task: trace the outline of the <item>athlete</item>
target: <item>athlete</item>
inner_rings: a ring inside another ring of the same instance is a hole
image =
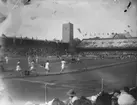
[[[62,59],[61,64],[61,72],[63,72],[65,68],[65,65],[66,63],[64,59]]]
[[[20,62],[17,62],[16,69],[16,71],[20,72],[22,70],[20,66]]]
[[[6,65],[7,63],[8,65],[9,60],[8,56],[5,56]]]
[[[78,55],[77,59],[77,63],[81,63],[81,61]]]
[[[36,70],[35,69],[35,64],[34,59],[30,64],[30,71]]]
[[[18,60],[17,64],[20,64],[20,60]]]
[[[45,69],[48,73],[49,71],[49,61],[47,59],[47,62],[45,64]]]
[[[31,58],[32,57],[28,56],[28,65],[31,66]]]
[[[39,58],[40,57],[36,56],[36,63],[38,63]]]

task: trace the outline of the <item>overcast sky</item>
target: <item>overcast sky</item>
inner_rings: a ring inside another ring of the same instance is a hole
[[[32,4],[28,6],[22,6],[11,11],[12,4],[8,5],[4,4],[0,1],[0,17],[7,16],[7,20],[0,24],[0,31],[5,33],[8,35],[12,35],[16,32],[17,36],[21,35],[25,37],[25,36],[32,37],[36,38],[36,36],[41,39],[54,39],[52,38],[61,39],[62,37],[62,24],[65,23],[70,22],[74,24],[74,36],[79,38],[83,38],[82,34],[87,33],[88,35],[84,38],[93,37],[95,36],[90,36],[90,32],[92,34],[96,33],[99,37],[110,37],[105,33],[118,32],[124,32],[124,30],[130,31],[132,29],[131,34],[132,36],[136,36],[137,30],[137,5],[136,0],[36,0],[32,0]],[[124,11],[129,3],[129,1],[131,1],[132,2],[130,7],[127,12],[124,12]],[[77,29],[77,28],[81,28],[82,33],[81,35]],[[104,35],[100,34],[97,33],[104,33]],[[130,27],[127,26],[130,25]],[[2,21],[1,19],[0,22]]]

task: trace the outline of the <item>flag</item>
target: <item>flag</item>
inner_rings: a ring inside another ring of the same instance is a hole
[[[37,18],[36,16],[32,17],[31,16],[31,20],[33,20]]]
[[[54,11],[53,14],[55,15],[57,11]]]
[[[81,34],[82,33],[79,27],[78,30]]]
[[[85,36],[87,36],[87,32],[86,31]]]
[[[130,25],[127,26],[130,27]]]
[[[127,12],[127,8],[126,10],[123,11],[126,12]]]

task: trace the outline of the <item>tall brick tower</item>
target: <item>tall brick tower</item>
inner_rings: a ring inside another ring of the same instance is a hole
[[[67,23],[63,24],[62,31],[62,41],[65,43],[69,43],[69,52],[73,53],[75,50],[73,44],[73,24],[69,22],[70,23]]]
[[[62,41],[65,43],[71,43],[73,40],[73,24],[71,23],[65,23],[64,25],[63,23],[62,32]]]

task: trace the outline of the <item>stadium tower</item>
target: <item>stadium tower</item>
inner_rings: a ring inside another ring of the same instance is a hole
[[[73,24],[69,22],[70,23],[67,23],[63,24],[62,31],[62,42],[70,44],[69,45],[69,52],[72,53],[76,50],[75,49],[73,45]]]

